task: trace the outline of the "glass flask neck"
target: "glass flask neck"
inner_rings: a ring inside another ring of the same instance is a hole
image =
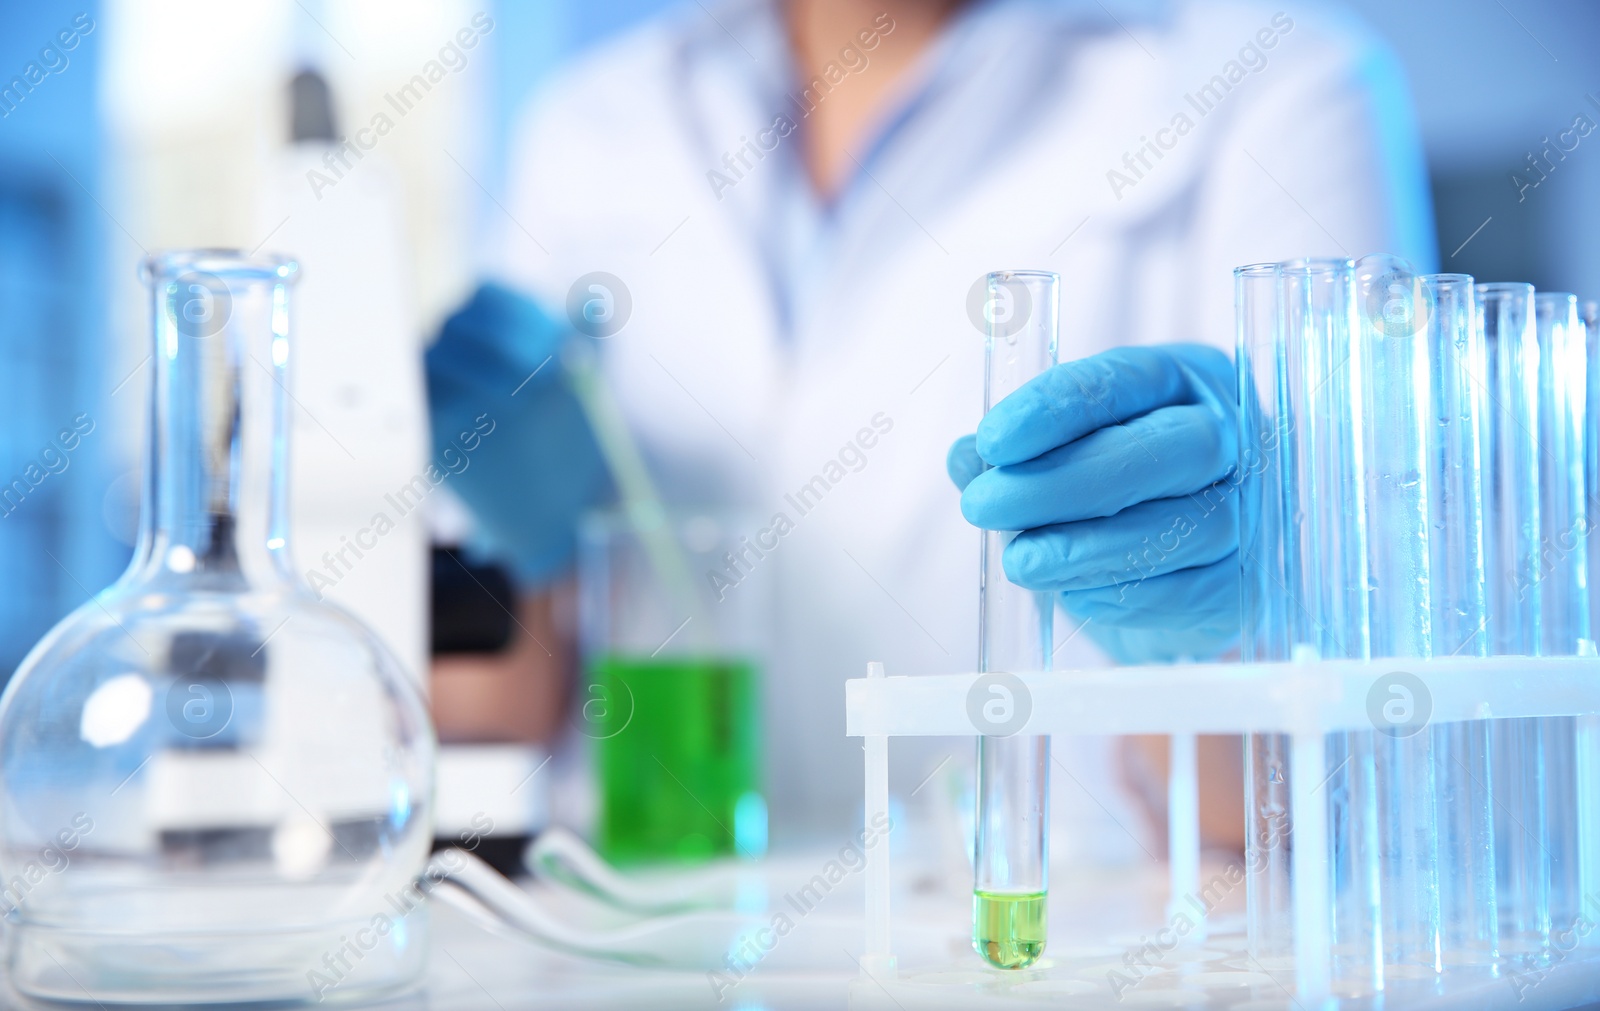
[[[256,259],[233,251],[195,251],[160,254],[147,260],[141,272],[150,289],[153,342],[150,429],[139,542],[130,574],[149,580],[182,578],[212,583],[218,589],[238,589],[294,579],[288,542],[286,429],[289,287],[298,271],[295,263],[275,258]]]

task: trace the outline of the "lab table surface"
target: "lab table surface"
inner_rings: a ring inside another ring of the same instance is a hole
[[[425,986],[418,994],[372,1006],[383,1011],[518,1011],[540,1009],[754,1009],[789,1011],[854,1007],[910,1011],[903,985],[913,986],[919,1007],[972,1008],[1004,998],[1003,986],[1034,977],[989,970],[970,948],[970,870],[900,862],[895,868],[894,943],[904,980],[884,986],[862,976],[858,963],[864,942],[862,875],[852,872],[819,904],[802,915],[784,901],[824,860],[820,854],[770,862],[765,876],[772,910],[788,908],[796,929],[740,978],[701,970],[672,972],[593,962],[542,950],[518,939],[493,932],[448,904],[434,901],[432,953]],[[1134,926],[1164,921],[1165,866],[1153,864],[1058,879],[1051,928],[1075,971],[1089,959],[1099,970],[1138,940]]]
[[[412,994],[358,1005],[329,994],[324,1006],[389,1011],[544,1011],[548,1009],[739,1009],[769,1011],[963,1011],[1041,1007],[1115,1011],[1130,1007],[1205,1008],[1220,1011],[1306,1011],[1292,996],[1293,966],[1256,959],[1245,951],[1242,914],[1244,887],[1220,866],[1201,871],[1203,897],[1191,896],[1168,909],[1166,866],[1153,861],[1130,867],[1054,874],[1050,898],[1049,945],[1040,963],[1025,971],[1004,973],[984,966],[970,948],[970,871],[947,860],[928,863],[896,861],[892,936],[899,972],[880,981],[863,975],[858,961],[864,946],[862,874],[850,871],[815,905],[789,901],[823,863],[823,855],[807,854],[725,869],[742,881],[756,881],[766,913],[788,908],[795,928],[742,971],[649,969],[556,953],[494,928],[435,895],[429,899],[431,942],[425,980]],[[1384,1005],[1362,1000],[1340,1002],[1340,1008],[1512,1009],[1535,1011],[1581,1007],[1600,990],[1600,957],[1577,951],[1552,971],[1512,973],[1447,993],[1426,980],[1397,978]],[[522,883],[559,922],[603,926],[608,916],[592,900],[561,888]],[[62,1005],[36,1005],[7,994],[5,1007],[59,1009]]]

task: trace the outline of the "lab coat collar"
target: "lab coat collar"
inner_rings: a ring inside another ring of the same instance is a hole
[[[903,82],[852,155],[855,166],[831,201],[821,199],[808,182],[799,136],[780,145],[719,201],[761,260],[783,333],[806,331],[799,307],[820,305],[816,295],[871,273],[869,267],[912,243],[930,243],[947,253],[933,224],[983,177],[1001,169],[1018,144],[1037,143],[1037,125],[1053,105],[1059,125],[1061,95],[1093,93],[1093,81],[1068,83],[1085,75],[1078,55],[1096,39],[1131,36],[1141,24],[1167,17],[1168,0],[974,0],[958,12]],[[721,0],[680,10],[678,59],[688,100],[681,104],[689,133],[699,139],[707,165],[720,165],[728,148],[785,117],[801,132],[807,126],[799,79],[776,0]],[[1095,188],[1067,186],[1038,195],[1053,211],[1105,186],[1097,176]],[[1101,109],[1077,107],[1073,119],[1091,133],[1106,127]],[[1117,217],[1149,202],[1143,198],[1107,214]],[[1145,187],[1140,197],[1155,197],[1155,187]]]

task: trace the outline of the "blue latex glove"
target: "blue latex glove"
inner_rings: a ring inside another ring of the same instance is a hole
[[[1235,643],[1239,629],[1237,435],[1234,366],[1223,352],[1199,344],[1120,348],[1052,368],[995,405],[972,435],[953,444],[947,462],[950,476],[963,490],[961,508],[968,521],[984,529],[1020,531],[1001,558],[1008,579],[1032,590],[1059,591],[1065,611],[1089,623],[1085,631],[1122,663],[1215,657]]]
[[[565,381],[558,353],[574,332],[564,322],[551,317],[525,296],[499,285],[485,283],[443,326],[440,337],[425,355],[426,375],[435,457],[478,521],[482,550],[509,559],[518,581],[535,588],[551,580],[572,559],[578,516],[610,495],[609,474],[581,407]]]

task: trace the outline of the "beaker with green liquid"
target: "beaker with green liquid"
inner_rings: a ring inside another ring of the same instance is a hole
[[[767,574],[756,571],[764,559],[748,547],[754,527],[744,531],[737,521],[706,515],[668,517],[652,510],[595,514],[584,522],[580,537],[580,622],[585,680],[578,699],[577,724],[590,739],[599,797],[595,842],[601,854],[617,865],[700,860],[729,855],[758,856],[765,852],[767,816],[762,784],[761,657],[767,627]]]

